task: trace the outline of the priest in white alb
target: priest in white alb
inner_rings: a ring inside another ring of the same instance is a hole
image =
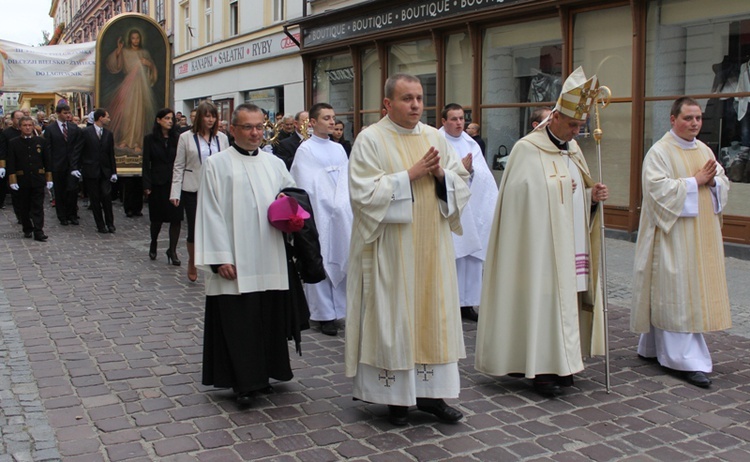
[[[337,332],[336,320],[343,319],[346,315],[346,276],[352,221],[352,215],[348,189],[348,159],[342,145],[328,139],[335,127],[335,114],[332,106],[326,103],[316,103],[309,111],[309,128],[313,129],[310,138],[302,142],[297,150],[290,171],[298,186],[309,193],[319,238],[326,277],[323,281],[313,284],[305,284],[304,289],[310,311],[310,319],[319,322],[323,334],[335,336]]]
[[[534,388],[541,395],[551,397],[561,395],[563,386],[573,385],[572,375],[584,369],[582,355],[603,354],[603,316],[598,274],[601,208],[595,204],[608,198],[607,186],[593,181],[580,148],[574,139],[584,125],[598,87],[596,77],[586,78],[580,66],[566,79],[556,105],[551,114],[530,133],[517,142],[511,152],[501,183],[485,266],[479,318],[475,364],[478,370],[491,375],[516,375],[532,379]]]
[[[643,199],[635,258],[631,326],[632,331],[641,333],[637,355],[648,360],[655,360],[664,367],[680,372],[688,383],[704,388],[712,384],[707,374],[712,371],[712,361],[703,333],[731,328],[730,306],[725,274],[723,240],[721,231],[722,213],[728,201],[729,181],[710,148],[696,138],[702,128],[702,110],[695,100],[683,96],[673,103],[670,115],[672,129],[651,147],[643,162],[642,179]]]
[[[282,160],[258,148],[263,140],[264,116],[260,107],[244,103],[235,109],[230,128],[235,141],[229,148],[207,158],[202,168],[197,209],[195,251],[196,265],[208,275],[205,282],[206,298],[204,332],[202,384],[222,388],[233,388],[238,404],[251,404],[254,393],[270,391],[269,379],[285,381],[292,379],[287,341],[292,304],[289,275],[283,233],[269,224],[267,210],[283,188],[296,186]]]
[[[477,314],[474,308],[480,305],[482,282],[482,274],[498,192],[498,187],[478,144],[464,129],[465,121],[463,108],[457,104],[453,103],[445,106],[442,112],[442,126],[439,130],[446,138],[461,159],[463,165],[470,173],[470,185],[471,197],[461,216],[463,235],[453,235],[456,261],[462,319],[477,321]]]
[[[460,390],[458,361],[465,353],[460,315],[455,262],[451,232],[461,233],[460,213],[469,200],[468,173],[451,147],[437,130],[420,122],[423,110],[423,90],[420,80],[413,75],[395,74],[386,81],[384,105],[388,114],[357,137],[350,156],[349,183],[352,208],[354,215],[347,280],[346,375],[354,378],[353,397],[368,402],[389,405],[389,421],[395,425],[407,425],[408,407],[414,405],[446,422],[457,422],[463,413],[445,403],[444,398],[457,398]]]

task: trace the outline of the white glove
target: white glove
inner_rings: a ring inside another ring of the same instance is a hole
[[[71,170],[71,175],[76,177],[77,179],[81,179],[82,176],[79,170],[73,170],[72,172]]]
[[[47,182],[46,185],[47,189],[50,190],[53,188],[53,182]]]
[[[116,174],[113,174],[110,179],[111,182],[114,183],[118,180],[118,178]]]
[[[6,172],[5,168],[0,168],[0,178],[4,178],[6,174]]]
[[[10,187],[12,190],[17,191],[19,190],[19,185],[17,184],[11,184]]]

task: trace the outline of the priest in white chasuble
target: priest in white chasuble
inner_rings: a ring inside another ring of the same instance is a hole
[[[389,405],[389,421],[396,426],[408,424],[408,407],[414,405],[446,422],[455,422],[462,418],[461,412],[445,403],[444,398],[457,398],[460,390],[458,360],[466,356],[460,315],[452,232],[461,233],[460,214],[469,199],[468,173],[451,147],[437,130],[420,122],[423,110],[423,90],[420,80],[412,75],[396,74],[386,81],[384,105],[389,114],[357,137],[349,160],[349,190],[354,217],[347,277],[346,376],[354,378],[354,397],[367,402]]]
[[[259,150],[263,135],[264,115],[258,106],[243,103],[234,110],[230,129],[235,140],[229,148],[207,158],[202,169],[197,208],[195,254],[197,267],[207,273],[202,383],[220,388],[233,388],[239,405],[251,404],[255,392],[270,390],[269,379],[286,381],[292,378],[287,341],[289,335],[288,324],[293,305],[289,270],[282,231],[271,226],[267,217],[268,209],[283,188],[294,187],[295,183],[282,161],[272,154]]]
[[[711,383],[708,373],[712,372],[712,360],[702,333],[731,328],[730,306],[725,274],[723,240],[721,231],[722,212],[728,200],[729,181],[710,148],[696,138],[702,127],[702,110],[695,100],[683,96],[673,103],[670,116],[672,129],[653,145],[644,159],[642,174],[643,198],[635,259],[631,324],[631,330],[642,334],[637,348],[639,356],[648,360],[656,360],[664,367],[681,372],[687,382],[706,389]]]
[[[319,322],[323,334],[335,336],[338,331],[335,321],[346,317],[346,276],[352,221],[352,215],[348,189],[348,159],[342,145],[328,138],[335,128],[335,113],[331,105],[324,103],[317,103],[309,109],[309,127],[313,130],[310,138],[302,142],[296,152],[290,171],[298,186],[306,191],[309,195],[318,232],[326,278],[315,284],[305,284],[304,289],[310,311],[310,319]]]
[[[446,105],[442,112],[442,126],[439,131],[443,134],[461,159],[463,165],[470,173],[470,185],[471,197],[461,216],[463,235],[453,235],[461,311],[461,318],[477,322],[477,314],[474,308],[480,305],[482,281],[482,274],[498,192],[498,187],[478,143],[464,131],[465,120],[463,107],[455,103]]]
[[[491,375],[519,375],[533,380],[534,389],[543,396],[553,397],[562,394],[562,387],[572,385],[572,375],[584,369],[582,355],[603,353],[603,316],[598,274],[601,208],[595,203],[608,199],[607,186],[593,181],[580,148],[574,139],[585,122],[595,94],[598,90],[596,76],[587,79],[580,67],[566,79],[555,109],[536,129],[517,142],[513,148],[501,182],[485,265],[477,338],[475,365],[478,370]]]

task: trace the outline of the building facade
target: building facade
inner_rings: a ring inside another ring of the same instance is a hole
[[[712,148],[733,181],[723,226],[726,242],[750,245],[750,170],[747,158],[750,147],[750,114],[745,115],[750,97],[746,76],[750,59],[750,3],[743,0],[708,2],[701,0],[464,0],[354,1],[312,0],[310,15],[293,22],[300,27],[302,56],[304,61],[306,106],[323,100],[335,106],[337,117],[347,120],[350,140],[362,127],[379,120],[384,80],[391,74],[404,71],[421,77],[425,90],[425,123],[440,126],[440,109],[447,103],[457,102],[467,108],[468,117],[481,124],[491,166],[494,156],[508,152],[529,129],[528,115],[536,106],[553,105],[565,77],[579,65],[612,90],[611,104],[601,111],[604,180],[610,187],[611,195],[606,208],[607,227],[633,233],[637,230],[641,197],[641,164],[647,149],[669,129],[669,109],[672,101],[682,95],[693,96],[705,110],[701,139]],[[593,172],[598,169],[594,139],[583,135],[580,142]],[[594,130],[591,119],[587,132]]]
[[[304,14],[303,2],[280,0],[178,0],[175,7],[174,56],[174,85],[175,109],[187,114],[204,99],[210,99],[218,106],[221,119],[228,121],[235,106],[242,103],[251,102],[263,108],[272,120],[277,113],[293,113],[304,108],[303,68],[297,44],[299,34],[296,29],[287,29],[284,24],[291,18],[299,18]]]

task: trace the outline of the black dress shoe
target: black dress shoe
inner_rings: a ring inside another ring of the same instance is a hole
[[[658,361],[656,357],[648,357],[638,354],[638,358],[644,361],[649,362],[655,363],[658,362]]]
[[[24,232],[24,237],[27,238],[32,238],[32,232]]]
[[[102,233],[108,233],[108,232],[107,228],[103,227],[99,227],[98,229],[97,227],[97,232]]]
[[[115,233],[116,229],[114,225],[110,225],[112,226],[108,226],[107,229],[109,233]]]
[[[45,242],[48,238],[48,236],[46,234],[42,233],[38,233],[34,235],[34,240],[42,242]]]
[[[252,392],[246,392],[242,393],[239,393],[236,398],[236,400],[239,405],[246,406],[252,404],[253,400],[252,397]]]
[[[388,421],[395,426],[404,426],[408,424],[408,407],[406,406],[388,405],[389,413],[388,417]]]
[[[149,257],[151,260],[155,260],[157,256],[157,241],[153,240],[150,243]]]
[[[547,374],[537,375],[533,380],[534,390],[542,396],[552,398],[562,395],[563,392],[561,386],[557,384],[556,376]]]
[[[67,226],[69,224],[68,220],[60,220],[60,224],[63,226]]]
[[[79,225],[79,219],[77,218],[73,218],[69,220],[69,223],[73,225]]]
[[[330,321],[322,321],[320,322],[321,332],[326,335],[331,336],[336,336],[338,332],[334,319]]]
[[[141,212],[133,212],[133,216],[138,217],[144,216],[143,215],[143,213]]]
[[[435,415],[440,420],[444,422],[451,423],[457,422],[463,418],[463,414],[456,409],[447,405],[443,399],[425,398],[417,398],[417,408],[422,411]]]
[[[684,377],[687,382],[693,385],[703,388],[709,388],[712,383],[712,381],[708,378],[704,372],[700,371],[688,371],[684,373]]]
[[[133,213],[129,211],[127,212],[126,213],[126,217],[131,218],[133,217]]]
[[[478,314],[477,312],[473,307],[469,306],[464,306],[466,307],[461,307],[461,315],[462,319],[468,320],[470,321],[477,322],[478,320]]]

